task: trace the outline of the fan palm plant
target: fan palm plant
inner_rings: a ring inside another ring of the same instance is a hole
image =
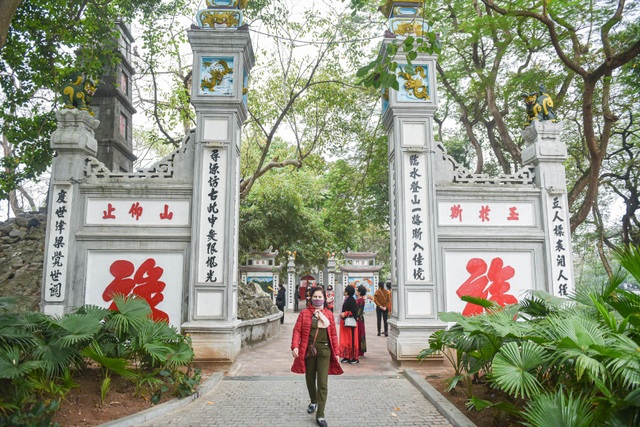
[[[491,385],[509,394],[509,403],[520,397],[528,400],[527,409],[522,415],[525,425],[536,426],[577,426],[590,425],[633,426],[640,424],[640,296],[618,288],[626,276],[622,272],[612,276],[608,283],[578,290],[569,300],[562,300],[539,291],[533,293],[518,304],[500,308],[487,301],[469,298],[468,301],[484,306],[487,312],[468,319],[457,313],[440,313],[441,320],[457,323],[449,330],[455,333],[434,335],[430,341],[430,348],[422,353],[427,355],[446,347],[465,353],[456,357],[469,373],[472,365],[462,361],[481,358],[483,366]],[[636,247],[629,247],[617,252],[620,265],[640,282],[640,250]],[[501,407],[500,402],[488,402],[472,396],[470,406],[480,409],[487,407]],[[486,345],[479,347],[466,347],[467,342],[482,336]]]

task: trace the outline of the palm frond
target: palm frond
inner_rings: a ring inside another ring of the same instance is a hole
[[[102,321],[112,313],[112,311],[106,308],[88,304],[81,307],[75,312],[79,314],[84,314],[97,320]]]
[[[40,368],[41,368],[41,363],[33,360],[22,360],[20,349],[14,347],[0,350],[0,378],[12,379],[16,379],[27,375],[31,372]]]
[[[61,374],[73,365],[81,365],[82,358],[79,350],[64,344],[61,340],[45,341],[38,338],[37,343],[33,350],[33,357],[41,361],[44,374],[49,378]]]
[[[119,336],[121,336],[132,333],[137,329],[141,328],[148,319],[151,314],[151,310],[146,300],[135,297],[125,297],[116,293],[113,298],[118,310],[109,317],[105,325],[107,329],[112,330]]]
[[[175,369],[181,366],[186,366],[190,364],[193,360],[195,356],[192,348],[190,344],[186,342],[181,342],[176,346],[174,345],[171,352],[170,352],[166,361],[167,366],[172,369]]]
[[[639,284],[640,282],[640,246],[630,245],[616,251],[616,256],[621,266],[631,274]]]
[[[534,396],[541,392],[542,387],[534,373],[538,367],[546,363],[548,359],[544,348],[530,341],[524,341],[520,347],[517,342],[510,342],[503,345],[493,359],[491,381],[509,394],[514,394],[516,398],[520,395],[524,398]]]
[[[78,343],[87,343],[101,330],[102,326],[101,321],[87,314],[69,314],[55,321],[55,324],[68,333],[60,338],[63,345],[68,346],[72,346]]]
[[[95,361],[105,368],[124,378],[132,381],[136,379],[137,375],[135,372],[127,368],[128,361],[123,358],[115,358],[107,357],[101,352],[100,347],[96,345],[92,345],[85,348],[82,353],[82,355]]]
[[[523,415],[524,421],[524,425],[528,427],[590,427],[594,425],[594,419],[593,408],[589,398],[579,394],[575,396],[570,392],[567,397],[562,390],[537,395],[528,405]]]

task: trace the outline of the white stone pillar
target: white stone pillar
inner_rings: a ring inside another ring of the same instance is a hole
[[[533,165],[535,169],[535,183],[541,190],[542,209],[545,234],[545,250],[547,254],[545,260],[551,264],[546,268],[549,287],[548,292],[554,295],[565,297],[572,293],[575,288],[574,284],[571,237],[570,232],[570,215],[567,196],[565,171],[563,163],[567,158],[567,148],[560,138],[563,127],[562,122],[556,123],[549,121],[542,122],[535,120],[526,128],[522,132],[526,145],[522,155],[524,165]]]
[[[57,154],[53,160],[47,207],[47,221],[41,303],[41,308],[44,313],[52,315],[62,315],[67,307],[77,307],[83,305],[83,292],[74,292],[69,287],[79,279],[75,275],[80,269],[74,263],[76,258],[71,255],[70,249],[77,245],[75,239],[76,232],[83,222],[83,213],[79,197],[78,185],[84,176],[85,159],[89,156],[97,156],[97,142],[94,137],[94,130],[99,126],[99,121],[93,118],[88,112],[75,109],[65,109],[56,112],[58,126],[51,136],[51,147]]]
[[[288,258],[287,271],[288,275],[287,280],[287,306],[290,310],[294,310],[295,298],[297,298],[295,283],[295,258],[293,255],[289,255]]]
[[[241,338],[238,329],[240,322],[237,317],[239,178],[239,160],[241,127],[247,115],[245,86],[249,72],[255,62],[249,32],[239,30],[192,29],[187,33],[193,52],[193,79],[191,101],[195,108],[197,123],[195,142],[194,179],[194,193],[192,220],[192,260],[190,268],[188,321],[182,325],[183,331],[191,334],[196,360],[201,364],[228,366],[234,361],[241,348]]]
[[[391,241],[391,276],[397,303],[393,311],[397,314],[389,320],[390,332],[387,346],[395,364],[415,363],[416,357],[428,344],[430,334],[445,327],[437,318],[437,302],[443,297],[444,285],[436,281],[437,238],[436,227],[435,158],[437,151],[433,135],[433,117],[438,105],[435,76],[436,72],[436,56],[420,54],[413,62],[414,72],[411,76],[403,71],[398,76],[400,91],[390,90],[387,99],[383,100],[383,123],[388,133],[389,147]],[[382,45],[382,55],[386,55],[386,47],[393,41],[387,38]],[[407,64],[398,64],[401,68]]]

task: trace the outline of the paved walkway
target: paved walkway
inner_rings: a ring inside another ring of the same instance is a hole
[[[305,413],[309,402],[303,375],[291,373],[290,368],[293,360],[289,349],[292,329],[298,313],[286,312],[285,322],[279,335],[267,343],[243,350],[230,370],[215,387],[196,400],[182,408],[140,425],[161,427],[168,426],[192,427],[219,426],[231,427],[292,426],[315,426],[315,416]],[[329,394],[325,415],[330,427],[423,426],[452,426],[447,420],[402,373],[391,365],[385,337],[376,337],[375,314],[371,313],[366,318],[368,351],[357,365],[342,364],[345,374],[329,377]]]

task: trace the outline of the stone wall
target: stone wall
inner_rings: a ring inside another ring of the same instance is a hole
[[[46,213],[37,212],[24,214],[17,218],[11,218],[0,225],[0,297],[17,297],[15,308],[19,311],[39,310],[43,264],[45,234],[46,234]]]

